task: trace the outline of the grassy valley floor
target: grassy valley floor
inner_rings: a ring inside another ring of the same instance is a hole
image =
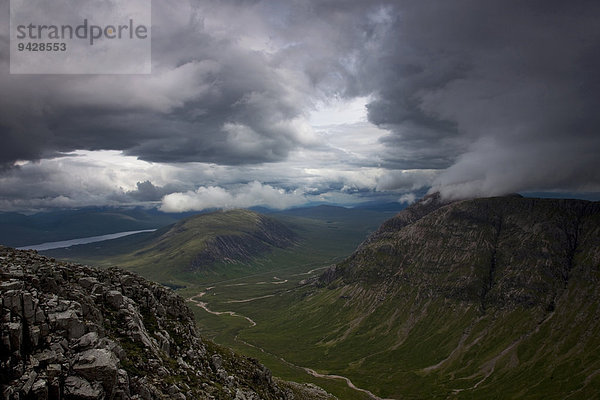
[[[258,359],[272,370],[273,374],[283,379],[305,383],[313,383],[342,399],[377,399],[362,387],[354,388],[342,377],[318,377],[317,374],[328,374],[316,363],[296,364],[297,360],[293,358],[288,359],[281,357],[282,351],[275,346],[269,346],[269,340],[259,343],[246,336],[252,331],[260,328],[268,322],[270,327],[272,320],[285,313],[297,296],[305,295],[314,290],[304,282],[320,274],[329,265],[304,264],[268,272],[258,273],[247,277],[229,279],[211,283],[207,286],[191,287],[179,290],[179,294],[188,299],[188,304],[196,316],[200,333],[218,343],[232,348],[241,353]],[[280,332],[270,330],[273,335],[271,343],[277,345]]]
[[[298,360],[282,358],[279,349],[263,344],[259,345],[246,335],[253,330],[257,330],[273,319],[286,314],[288,309],[298,296],[305,296],[315,289],[306,282],[318,276],[327,268],[351,254],[362,241],[393,213],[339,209],[320,209],[317,216],[280,215],[274,216],[297,234],[297,242],[290,248],[274,248],[266,254],[246,263],[217,263],[204,270],[187,270],[183,268],[172,268],[162,262],[154,263],[156,253],[146,254],[130,250],[146,245],[151,234],[143,234],[111,241],[49,251],[45,254],[58,258],[65,258],[98,266],[117,265],[140,274],[147,278],[175,288],[179,294],[188,300],[188,304],[196,316],[200,333],[220,344],[230,347],[243,354],[256,358],[272,370],[274,376],[287,380],[305,383],[314,383],[341,399],[358,400],[375,399],[362,387],[352,388],[353,382],[347,382],[344,378],[322,377],[317,375],[330,373],[315,362],[303,363]],[[274,344],[279,343],[278,332],[271,330]]]

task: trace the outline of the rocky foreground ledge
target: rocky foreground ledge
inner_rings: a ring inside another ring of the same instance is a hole
[[[194,318],[182,299],[169,289],[117,268],[101,270],[46,258],[33,251],[22,251],[0,246],[0,294],[2,307],[0,313],[0,385],[5,399],[212,399],[311,399],[330,398],[318,388],[272,380],[270,371],[253,359],[242,357],[202,339],[196,334]]]

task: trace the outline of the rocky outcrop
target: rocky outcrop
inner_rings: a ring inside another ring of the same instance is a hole
[[[189,399],[290,399],[294,396],[290,390],[281,388],[272,378],[270,371],[253,359],[242,357],[201,339],[196,333],[194,318],[182,299],[167,288],[151,283],[136,275],[115,268],[99,270],[49,259],[31,251],[20,251],[0,246],[0,385],[5,399]]]

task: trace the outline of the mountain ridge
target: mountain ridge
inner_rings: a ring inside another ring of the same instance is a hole
[[[89,246],[76,246],[74,250],[62,249],[45,252],[53,257],[73,259],[93,253],[97,264],[101,266],[118,265],[141,274],[154,280],[169,281],[169,276],[192,274],[208,271],[217,264],[237,264],[242,266],[255,258],[265,256],[272,250],[292,247],[296,244],[297,234],[283,223],[272,218],[249,210],[237,209],[238,210],[218,211],[190,216],[170,225],[148,234],[141,234]],[[110,261],[102,261],[105,257]]]
[[[283,224],[271,218],[249,210],[238,209],[227,211],[219,211],[190,217],[176,223],[166,232],[160,235],[153,246],[160,249],[167,248],[171,251],[176,250],[169,244],[169,238],[178,235],[185,235],[184,241],[197,239],[201,235],[205,235],[200,239],[204,245],[196,249],[197,253],[189,260],[188,267],[193,270],[205,268],[216,262],[235,263],[241,263],[247,261],[253,257],[266,252],[272,247],[283,248],[294,245],[296,234]],[[232,224],[233,219],[237,220],[237,225]]]
[[[175,222],[187,214],[173,214],[163,213],[153,209],[131,208],[90,207],[82,209],[44,212],[28,215],[12,212],[0,212],[0,243],[8,246],[19,247],[48,242],[67,240],[114,233],[118,232],[160,228]]]
[[[303,329],[283,315],[274,320],[283,328],[277,338],[269,337],[276,348],[282,349],[284,358],[309,364],[319,360],[323,370],[349,377],[354,382],[385,398],[538,398],[561,399],[570,394],[572,398],[591,398],[600,388],[600,290],[600,203],[581,200],[534,199],[509,196],[432,204],[435,200],[417,203],[386,222],[351,255],[322,274],[313,288],[307,287],[285,311],[311,329]],[[245,333],[244,338],[265,345],[266,332],[276,327],[267,323]],[[296,350],[286,350],[294,342]],[[311,356],[304,354],[313,348]]]
[[[358,254],[368,251],[369,245],[378,242],[377,251],[385,253],[382,243],[387,243],[395,246],[404,245],[410,247],[403,251],[407,253],[419,246],[426,246],[425,241],[435,240],[435,245],[430,245],[431,252],[453,246],[457,249],[461,247],[461,240],[467,246],[475,241],[478,249],[485,248],[489,274],[499,273],[504,270],[498,265],[505,257],[507,263],[516,262],[515,257],[527,258],[525,254],[499,255],[498,243],[502,240],[509,241],[513,251],[526,244],[510,240],[518,235],[524,239],[548,229],[546,237],[533,238],[534,243],[529,243],[529,249],[539,251],[535,258],[540,259],[560,258],[562,266],[556,265],[550,273],[547,267],[544,271],[538,271],[542,266],[537,266],[538,274],[551,273],[557,280],[568,280],[581,241],[586,241],[586,232],[579,232],[585,228],[595,231],[594,226],[586,223],[585,219],[589,217],[593,218],[600,213],[600,203],[578,200],[531,199],[512,196],[495,198],[468,200],[447,203],[441,202],[435,197],[429,197],[409,208],[388,221],[359,247]],[[336,266],[336,274],[347,276],[352,273],[352,261],[347,261]],[[440,234],[439,229],[447,229],[447,225],[453,225],[454,229],[464,228],[465,235],[458,240],[450,238],[458,232],[446,232]],[[484,237],[470,237],[469,231],[484,230]],[[502,276],[487,276],[489,286]],[[386,277],[391,278],[392,271],[388,267]],[[397,260],[389,260],[391,265],[399,265]],[[493,288],[484,286],[485,295]],[[557,240],[561,247],[555,249]]]

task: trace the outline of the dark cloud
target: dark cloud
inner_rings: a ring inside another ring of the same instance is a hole
[[[168,193],[174,192],[174,190],[169,191],[157,186],[153,184],[148,180],[142,182],[137,182],[137,190],[126,193],[132,198],[139,201],[159,201],[162,197]]]
[[[245,167],[251,164],[291,162],[283,176],[273,169],[270,179],[261,171],[261,181],[274,188],[289,187],[292,168],[321,168],[321,176],[305,186],[306,192],[385,190],[409,189],[429,184],[435,175],[434,189],[454,197],[497,194],[523,190],[600,190],[600,74],[600,3],[592,1],[502,1],[458,0],[450,2],[431,1],[311,0],[276,1],[202,0],[195,1],[161,0],[153,2],[153,74],[149,76],[24,76],[0,74],[0,173],[26,177],[6,170],[17,160],[39,160],[75,150],[118,150],[151,162],[170,163],[200,162]],[[350,99],[369,95],[368,121],[388,131],[369,151],[358,156],[345,150],[342,138],[373,135],[373,131],[359,127],[332,129],[337,139],[322,139],[306,122],[316,103],[332,98]],[[201,187],[221,187],[219,182],[198,181],[185,188],[157,186],[144,176],[134,191],[115,190],[120,199],[155,200],[174,191],[193,191]],[[358,166],[391,170],[379,180],[356,173],[344,174],[344,163],[349,170]],[[0,26],[0,68],[8,70],[8,26]],[[321,156],[293,161],[303,151],[320,152]],[[8,1],[1,0],[0,11],[8,15]],[[426,169],[422,174],[401,172],[407,169]],[[48,194],[60,198],[59,185]]]
[[[42,158],[49,153],[79,149],[98,150],[122,150],[146,160],[165,162],[201,161],[228,164],[260,163],[285,159],[291,149],[307,145],[310,140],[299,128],[297,119],[302,116],[307,100],[297,92],[303,83],[281,75],[286,73],[265,54],[242,47],[236,41],[217,38],[205,29],[201,5],[164,0],[153,5],[154,40],[153,45],[153,76],[14,76],[4,75],[0,82],[4,93],[15,93],[0,100],[3,110],[0,114],[0,134],[3,140],[0,163],[9,164],[19,159],[30,160]],[[3,53],[2,65],[7,69],[7,54]]]
[[[361,79],[363,90],[376,92],[376,100],[368,105],[370,121],[393,130],[393,134],[383,139],[387,145],[386,161],[397,167],[448,168],[438,179],[435,189],[453,196],[480,196],[530,189],[592,189],[600,186],[600,158],[594,156],[600,149],[600,114],[594,111],[600,104],[598,69],[600,65],[600,27],[597,23],[600,3],[588,1],[564,2],[476,1],[438,2],[400,2],[397,8],[389,9],[387,30],[383,30],[371,57],[364,59]]]

